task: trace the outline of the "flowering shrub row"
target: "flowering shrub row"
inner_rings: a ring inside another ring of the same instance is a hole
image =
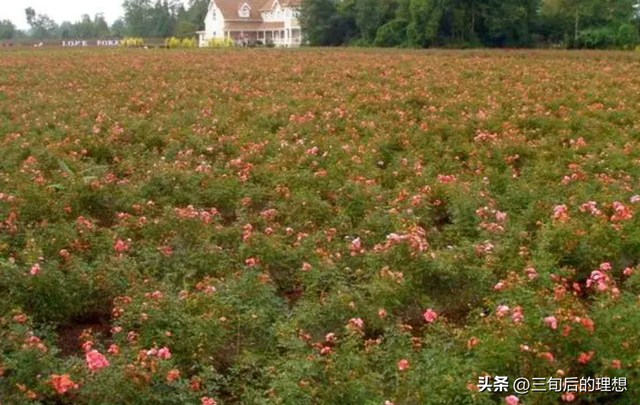
[[[172,37],[165,40],[165,46],[168,48],[195,48],[199,45],[196,38],[181,38]]]
[[[484,404],[631,403],[639,396],[640,344],[640,191],[638,187],[640,85],[637,56],[596,53],[483,52],[245,51],[173,54],[131,51],[109,53],[13,52],[0,59],[0,305],[0,404],[386,404]],[[628,378],[627,391],[590,393],[481,391],[479,380],[497,376],[516,378],[563,377]]]

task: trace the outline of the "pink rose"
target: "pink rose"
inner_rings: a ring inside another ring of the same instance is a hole
[[[432,323],[436,321],[438,317],[438,316],[437,312],[436,312],[430,308],[426,310],[423,315],[424,319],[427,323]]]
[[[506,396],[505,401],[506,405],[518,405],[520,402],[519,398],[513,395],[511,395],[507,397]]]

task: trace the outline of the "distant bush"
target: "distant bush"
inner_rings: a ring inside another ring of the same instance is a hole
[[[215,38],[208,40],[207,45],[208,47],[217,48],[226,48],[234,46],[234,42],[232,39],[228,38]]]
[[[633,49],[637,46],[640,41],[640,37],[637,29],[634,25],[630,24],[625,24],[620,26],[617,33],[616,42],[617,47],[623,49]]]
[[[594,49],[602,49],[611,48],[615,45],[617,37],[615,30],[610,27],[602,27],[593,29],[585,30],[580,33],[579,40],[579,45],[581,48]]]
[[[578,44],[580,48],[595,49],[624,49],[628,50],[633,49],[640,41],[640,37],[637,28],[630,24],[622,24],[617,30],[612,27],[603,27],[581,31]]]
[[[121,46],[124,47],[143,47],[145,44],[145,40],[142,38],[126,37],[128,38],[124,38],[121,42]]]
[[[170,49],[183,48],[196,48],[198,44],[196,38],[184,38],[182,39],[174,37],[165,39],[165,47]]]
[[[165,41],[165,46],[168,48],[179,48],[181,45],[181,41],[179,38],[171,37],[172,38],[167,38]]]
[[[408,22],[405,20],[394,20],[382,26],[378,29],[375,41],[375,46],[390,47],[394,47],[399,46],[406,42],[406,29]]]
[[[197,40],[194,38],[183,38],[181,42],[181,47],[184,48],[196,48],[198,43],[197,44]]]

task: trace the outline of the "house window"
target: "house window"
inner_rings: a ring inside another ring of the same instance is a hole
[[[241,8],[239,12],[239,16],[245,18],[249,17],[250,13],[250,12],[249,8],[245,5],[245,6]]]

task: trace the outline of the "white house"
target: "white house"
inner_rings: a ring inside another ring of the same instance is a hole
[[[295,47],[300,45],[302,39],[300,25],[298,19],[301,0],[211,0],[205,20],[205,31],[198,31],[200,47],[207,46],[211,39],[217,39],[230,38],[238,44],[246,44],[260,42],[264,44],[272,43],[276,46],[289,47]]]

